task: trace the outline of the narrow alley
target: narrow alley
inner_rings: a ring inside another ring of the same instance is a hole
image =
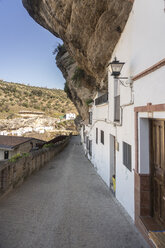
[[[93,167],[84,155],[79,137],[73,137],[70,143],[65,150],[46,166],[26,180],[23,185],[12,192],[0,202],[0,248],[79,248],[83,247],[92,248],[143,248],[148,246],[134,226],[130,218],[112,195],[104,183],[97,174]]]

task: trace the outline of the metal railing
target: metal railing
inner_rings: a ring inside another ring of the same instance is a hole
[[[95,105],[98,105],[108,102],[108,93],[105,94],[95,99]]]

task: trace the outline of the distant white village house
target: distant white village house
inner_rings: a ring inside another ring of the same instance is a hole
[[[63,117],[67,120],[74,120],[76,118],[76,114],[74,113],[65,113],[67,114]]]
[[[84,121],[81,131],[81,138],[86,153],[99,174],[110,189],[112,189],[116,197],[125,208],[145,237],[149,237],[149,233],[154,226],[159,230],[165,229],[165,122],[165,51],[164,47],[165,41],[165,32],[163,32],[165,25],[165,15],[163,7],[163,1],[147,0],[139,0],[134,2],[133,8],[121,37],[114,50],[107,70],[108,78],[108,92],[98,92],[98,93],[89,109],[89,121],[87,126]],[[152,227],[148,224],[146,223],[152,223]]]

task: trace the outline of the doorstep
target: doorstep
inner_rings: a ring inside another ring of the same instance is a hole
[[[155,232],[159,233],[165,230],[165,227],[161,225],[156,222],[155,221],[151,216],[144,216],[146,217],[140,216],[136,221],[136,225],[144,237],[151,247],[164,248],[165,246],[161,246],[155,245],[156,240],[160,239],[160,236],[162,235],[156,235],[152,234],[151,236],[151,233],[155,233]],[[154,236],[154,240],[153,242],[153,238]]]
[[[165,246],[165,230],[163,231],[155,231],[149,232],[149,237],[151,241],[152,241],[156,248],[164,248]]]

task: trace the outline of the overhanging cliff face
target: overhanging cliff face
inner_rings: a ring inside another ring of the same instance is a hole
[[[64,89],[69,97],[75,105],[79,113],[83,120],[87,120],[88,118],[88,104],[95,94],[97,85],[94,78],[86,74],[86,72],[79,68],[76,63],[64,47],[62,48],[62,52],[59,51],[56,57],[56,63],[59,68],[63,74],[63,75],[66,80],[65,87]]]
[[[110,59],[115,46],[118,41],[127,21],[130,12],[132,8],[133,0],[23,0],[23,4],[29,13],[38,23],[63,40],[68,53],[72,56],[78,65],[84,70],[87,75],[89,75],[95,79],[95,83],[93,86],[93,90],[96,86],[101,89],[105,87],[104,80],[106,73],[106,67]]]

